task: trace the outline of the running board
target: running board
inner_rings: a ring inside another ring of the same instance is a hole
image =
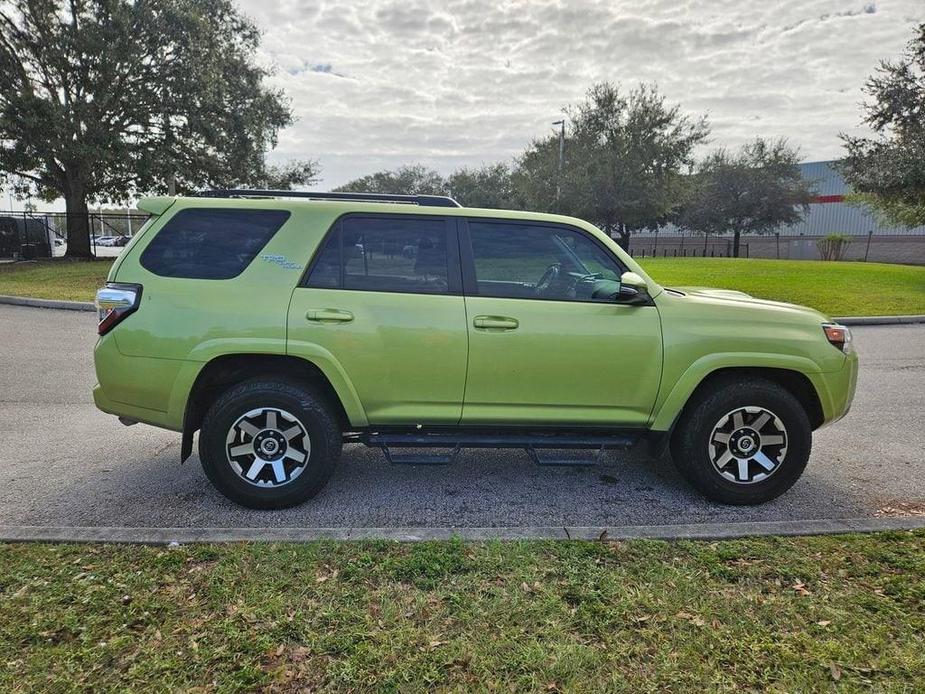
[[[390,464],[401,465],[446,465],[454,462],[460,450],[459,446],[454,447],[450,454],[444,455],[436,454],[432,455],[420,454],[397,455],[393,453],[389,445],[383,444],[377,444],[381,449],[386,459]]]
[[[362,433],[346,438],[350,442],[356,442],[380,448],[388,461],[393,464],[419,464],[434,465],[449,464],[455,461],[462,448],[487,448],[524,449],[535,464],[555,466],[584,466],[600,464],[605,449],[626,449],[636,443],[638,437],[623,435],[605,435],[601,436],[568,434],[531,435],[527,434],[470,434],[458,432],[440,432],[436,433]],[[592,458],[544,458],[539,455],[538,449],[593,449],[597,451]],[[446,454],[417,454],[400,455],[392,451],[398,448],[446,448],[451,450]]]

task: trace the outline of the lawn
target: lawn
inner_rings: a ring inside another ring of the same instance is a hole
[[[790,302],[810,306],[832,316],[925,314],[925,267],[874,263],[771,260],[759,259],[685,258],[646,258],[637,260],[655,280],[665,286],[704,286],[740,290],[760,298]]]
[[[61,259],[0,264],[0,294],[62,300],[93,301],[97,289],[104,285],[113,259],[106,259],[80,261]]]
[[[716,542],[345,543],[192,545],[173,548],[106,545],[0,545],[0,688],[4,691],[127,690],[398,690],[638,691],[735,689],[801,691],[831,688],[913,691],[925,680],[925,532],[807,538],[774,538]]]
[[[759,297],[808,305],[834,316],[857,315],[887,315],[925,313],[925,267],[852,262],[832,263],[817,261],[794,261],[753,259],[650,258],[640,260],[644,268],[659,282],[667,286],[707,286],[738,289]],[[97,288],[103,284],[110,265],[110,260],[86,261],[53,260],[0,265],[0,294],[91,301]]]

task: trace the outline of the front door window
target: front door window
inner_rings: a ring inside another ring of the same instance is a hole
[[[472,246],[477,293],[481,296],[508,298],[529,298],[564,301],[609,301],[619,290],[620,269],[612,257],[593,241],[576,230],[566,228],[513,223],[469,222],[469,230]]]

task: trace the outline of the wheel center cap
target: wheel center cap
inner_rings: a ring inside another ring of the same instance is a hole
[[[258,456],[265,460],[273,460],[277,459],[283,455],[287,448],[287,444],[284,436],[279,431],[273,430],[266,430],[255,436],[254,443],[254,450]]]
[[[731,452],[738,457],[747,457],[753,455],[759,448],[759,442],[757,434],[753,431],[747,428],[743,428],[736,431],[731,435],[729,445]]]

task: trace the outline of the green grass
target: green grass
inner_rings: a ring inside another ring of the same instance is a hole
[[[176,548],[104,545],[0,545],[0,687],[3,691],[244,690],[448,690],[577,691],[746,690],[816,691],[831,688],[913,691],[925,680],[925,532],[811,538],[772,538],[710,543],[680,542],[351,543],[194,545]]]
[[[760,298],[790,302],[810,306],[832,316],[919,314],[925,313],[925,267],[874,263],[707,258],[703,259],[646,258],[637,260],[656,281],[665,286],[702,286],[740,290]]]
[[[61,259],[0,264],[0,294],[60,300],[94,301],[96,290],[104,284],[113,259],[104,259],[84,261]]]
[[[640,261],[645,269],[659,282],[667,286],[706,286],[737,289],[761,298],[785,301],[811,306],[830,315],[887,315],[925,313],[925,267],[871,263],[769,260],[757,259],[701,259],[647,258]],[[109,260],[80,262],[61,260],[0,265],[0,294],[86,301],[91,301],[97,288],[104,282],[110,266]]]

